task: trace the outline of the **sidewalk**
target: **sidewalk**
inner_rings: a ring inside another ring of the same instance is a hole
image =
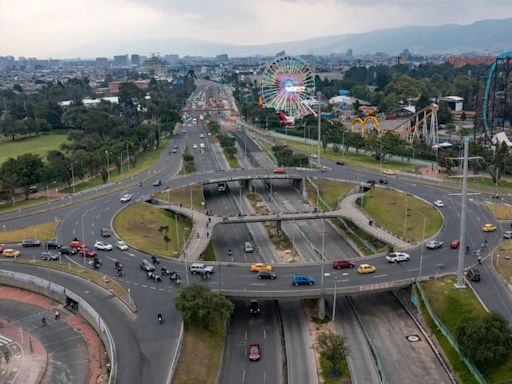
[[[356,206],[356,201],[363,195],[359,193],[347,196],[339,202],[339,210],[341,210],[343,216],[351,220],[357,226],[378,239],[392,245],[398,249],[410,248],[411,244],[399,238],[386,230],[373,221],[372,225],[369,224],[371,218],[364,213]]]

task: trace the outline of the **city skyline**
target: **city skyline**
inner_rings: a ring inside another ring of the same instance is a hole
[[[128,43],[155,40],[180,40],[183,47],[179,54],[186,54],[186,41],[201,41],[206,45],[213,42],[229,45],[247,45],[266,44],[348,33],[360,33],[374,30],[416,25],[468,24],[483,19],[507,17],[507,0],[490,0],[484,5],[479,1],[454,1],[447,4],[439,0],[419,4],[411,0],[390,0],[377,2],[346,0],[325,0],[312,3],[301,0],[226,0],[201,2],[197,1],[186,2],[151,0],[115,0],[107,2],[78,0],[73,1],[49,0],[44,4],[34,1],[17,2],[0,0],[0,32],[4,36],[10,36],[1,44],[0,55],[48,57],[90,57],[131,52]],[[154,52],[149,50],[138,53],[149,55]]]

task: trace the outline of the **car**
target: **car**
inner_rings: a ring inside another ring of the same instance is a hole
[[[77,253],[77,249],[75,248],[73,248],[66,246],[59,248],[61,255],[75,255]]]
[[[54,261],[59,260],[59,254],[54,252],[42,252],[41,257],[42,260]]]
[[[430,240],[432,241],[429,241],[425,244],[426,248],[434,250],[433,249],[441,248],[444,243],[443,241],[434,240]]]
[[[19,257],[21,254],[19,250],[18,250],[7,248],[8,249],[4,249],[2,253],[5,257]]]
[[[187,133],[186,129],[182,129],[181,132],[182,133],[186,134]]]
[[[249,360],[252,361],[256,361],[260,359],[261,357],[260,349],[260,345],[257,343],[251,343],[249,347]]]
[[[266,270],[263,270],[259,271],[257,276],[259,280],[260,279],[268,279],[272,280],[277,278],[277,277],[276,273],[271,271]]]
[[[460,241],[459,240],[455,240],[450,243],[450,247],[453,249],[458,249],[460,245]]]
[[[254,250],[252,244],[252,243],[247,241],[247,242],[244,243],[244,249],[245,253],[252,253]]]
[[[162,181],[158,179],[159,180],[155,180],[152,184],[153,186],[157,187],[161,185],[162,183]]]
[[[321,168],[320,166],[320,171],[323,172],[327,172],[329,169],[326,167],[322,166]]]
[[[117,241],[115,244],[116,248],[123,251],[126,250],[128,250],[128,245],[123,241]]]
[[[484,224],[482,227],[482,231],[487,232],[492,232],[496,230],[496,226],[492,224]]]
[[[27,238],[29,239],[24,239],[22,242],[22,246],[25,247],[39,247],[41,244],[42,243],[38,240]]]
[[[250,269],[251,272],[258,272],[263,270],[272,271],[272,266],[261,262],[257,262],[259,263],[255,263],[251,264]]]
[[[410,255],[406,253],[400,252],[391,252],[386,255],[386,260],[391,263],[396,263],[404,261],[409,261],[410,259]]]
[[[471,281],[479,282],[481,279],[481,275],[478,269],[471,268],[470,269],[466,271],[466,278]]]
[[[146,272],[151,272],[155,270],[155,266],[152,263],[145,259],[143,259],[139,266],[140,268],[141,269]]]
[[[369,180],[368,179],[366,183],[372,187],[374,187],[376,183],[376,181],[372,179]]]
[[[212,266],[207,265],[203,263],[192,263],[189,268],[190,272],[193,274],[201,274],[203,273],[210,274],[214,272],[214,267]]]
[[[177,153],[177,149],[172,149],[172,153]]]
[[[197,149],[198,147],[198,145],[197,144],[193,144],[193,149]]]
[[[379,183],[382,184],[386,184],[384,185],[388,184],[388,180],[386,179],[379,179]]]
[[[93,250],[90,250],[86,248],[85,248],[78,250],[78,256],[85,257],[83,256],[93,258],[97,256],[97,252]]]
[[[204,134],[201,133],[200,136],[200,138],[204,138]]]
[[[338,165],[342,165],[341,166],[346,164],[342,161],[336,161],[337,166]]]
[[[444,204],[442,200],[436,200],[432,203],[437,207],[444,207]]]
[[[212,135],[211,132],[208,132],[208,136],[211,136]]]
[[[59,245],[56,239],[52,239],[47,242],[47,249],[60,249],[61,247],[60,243]]]
[[[260,312],[260,308],[258,302],[259,301],[252,299],[249,306],[249,313],[252,314],[259,314]]]
[[[286,173],[285,168],[281,167],[277,167],[279,168],[275,168],[273,172],[275,174],[284,174]]]
[[[342,259],[337,259],[332,261],[332,266],[334,269],[353,268],[355,267],[355,264],[350,261]]]
[[[368,264],[361,264],[358,268],[358,273],[363,274],[372,273],[376,272],[376,267],[372,265]]]
[[[94,243],[94,248],[99,250],[110,251],[113,249],[113,246],[109,243],[102,241],[96,241],[95,245]]]
[[[100,231],[101,236],[104,237],[110,237],[111,235],[111,231],[107,228],[101,228]]]
[[[120,199],[121,204],[122,203],[125,203],[131,200],[132,196],[131,194],[127,194],[123,195]]]
[[[77,249],[87,248],[87,245],[82,243],[78,240],[73,240],[69,245],[68,247],[70,248]]]
[[[503,235],[504,238],[507,239],[512,239],[512,231],[505,231]]]
[[[318,155],[316,154],[311,154],[310,157],[314,159],[318,159]]]
[[[296,286],[303,285],[312,285],[315,283],[315,279],[311,276],[299,274],[296,274],[291,276],[291,281],[292,285]]]
[[[179,145],[175,144],[174,143],[173,149],[179,149]]]
[[[389,169],[385,169],[381,172],[384,174],[389,175],[395,175],[396,172],[393,170]]]

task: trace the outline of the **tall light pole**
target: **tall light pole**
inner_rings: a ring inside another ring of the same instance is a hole
[[[325,239],[325,229],[324,218],[322,218],[322,238],[321,257],[321,291],[323,295],[324,283],[324,259]]]
[[[337,281],[335,278],[334,283],[334,293],[333,304],[332,321],[334,324],[335,320],[336,309],[337,291]]]
[[[130,162],[129,151],[128,143],[126,143],[127,160],[127,169],[129,170],[130,165],[129,162]]]
[[[84,218],[85,214],[89,211],[86,210],[81,216],[81,220],[82,238],[82,243],[85,244],[85,239],[84,222]],[[84,251],[83,260],[84,264],[84,268],[86,265],[86,252]]]
[[[456,287],[459,288],[464,288],[464,258],[466,243],[466,215],[467,193],[468,162],[469,144],[469,136],[464,136],[464,151],[463,168],[462,191],[461,207],[460,224],[460,242],[458,262],[457,280]]]
[[[74,162],[71,162],[71,168],[72,178],[73,194],[75,194],[76,190],[75,186],[74,171]]]
[[[419,278],[421,281],[422,269],[423,256],[425,237],[426,218],[426,217],[423,214],[423,227],[422,242],[420,256],[419,274]]]
[[[106,157],[107,163],[107,168],[108,180],[109,185],[111,181],[110,175],[109,160],[109,151],[107,150],[105,150]]]
[[[183,238],[183,243],[184,247],[183,252],[185,264],[185,271],[186,281],[187,287],[189,283],[188,268],[188,264],[187,257],[185,251],[185,232],[191,228],[187,227],[185,229],[184,227]]]
[[[321,93],[319,92],[317,93],[318,101],[318,131],[317,146],[318,166],[322,165],[321,164],[320,152],[321,140]]]
[[[407,222],[407,206],[408,200],[406,199],[404,199],[405,208],[404,213],[404,226],[403,235],[404,239],[406,238]]]

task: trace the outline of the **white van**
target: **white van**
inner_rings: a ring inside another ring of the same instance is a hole
[[[204,143],[200,143],[200,149],[203,150],[205,149],[205,144]]]
[[[245,242],[244,245],[244,251],[247,253],[252,253],[254,250],[252,245],[251,242]]]

